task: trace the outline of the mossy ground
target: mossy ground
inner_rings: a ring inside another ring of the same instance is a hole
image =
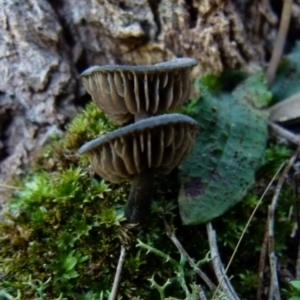
[[[129,184],[112,185],[95,176],[91,173],[87,157],[78,155],[77,150],[83,143],[102,133],[108,132],[115,128],[97,108],[94,104],[89,104],[86,108],[72,123],[63,139],[53,139],[52,143],[45,147],[37,158],[34,169],[23,181],[18,183],[19,190],[12,199],[4,222],[0,223],[0,298],[7,299],[106,299],[111,288],[122,243],[128,249],[119,289],[119,298],[130,299],[137,296],[141,299],[159,299],[158,291],[152,288],[149,279],[154,278],[159,285],[163,285],[169,278],[171,283],[165,291],[165,295],[183,299],[187,296],[178,280],[177,268],[171,263],[141,247],[136,247],[138,239],[179,261],[181,256],[166,235],[163,222],[157,208],[163,207],[168,221],[176,230],[176,235],[187,251],[196,261],[204,258],[209,251],[205,226],[181,226],[177,205],[178,184],[176,171],[167,176],[158,176],[151,213],[142,228],[133,227],[126,222],[122,211],[129,192]],[[223,216],[214,221],[213,225],[217,232],[222,262],[227,262],[248,219],[262,192],[281,163],[289,157],[290,152],[285,146],[271,145],[266,152],[266,164],[259,172],[256,185],[242,202]],[[238,293],[246,299],[255,299],[260,249],[264,233],[267,214],[267,207],[273,192],[270,192],[257,213],[230,269],[229,274]],[[288,184],[283,190],[276,217],[276,250],[282,262],[287,265],[292,256],[286,254],[289,245],[292,241],[289,236],[293,223],[287,219],[290,206],[293,205],[292,186]],[[186,280],[189,286],[199,280],[188,266],[184,266]],[[213,279],[211,269],[208,262],[201,267]]]

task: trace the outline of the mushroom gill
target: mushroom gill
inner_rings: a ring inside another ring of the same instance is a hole
[[[195,59],[189,58],[179,58],[168,61],[149,66],[128,66],[118,65],[96,66],[90,68],[81,74],[82,82],[86,89],[100,109],[104,111],[115,123],[122,124],[134,120],[138,120],[169,110],[173,110],[184,102],[188,100],[191,88],[190,75],[191,70],[197,63]]]
[[[148,118],[114,131],[89,142],[79,149],[80,154],[87,153],[90,159],[94,171],[102,177],[111,182],[118,183],[123,181],[130,180],[132,184],[130,193],[125,210],[125,214],[128,220],[134,223],[139,222],[144,215],[149,209],[151,199],[154,177],[154,172],[170,173],[176,167],[183,163],[192,150],[198,131],[198,123],[190,117],[180,114],[167,114]]]

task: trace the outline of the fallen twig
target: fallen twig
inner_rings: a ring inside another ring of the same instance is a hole
[[[120,278],[124,261],[125,259],[126,251],[123,245],[121,247],[120,255],[118,263],[117,268],[115,275],[114,281],[111,293],[110,294],[109,300],[115,300],[117,295],[118,285],[119,287]]]
[[[296,269],[296,273],[295,271],[296,275],[296,279],[299,280],[300,278],[300,243],[298,243],[298,250],[297,254]]]
[[[262,295],[263,291],[263,283],[265,266],[266,260],[268,240],[268,223],[266,223],[265,228],[265,232],[261,249],[259,263],[258,281],[257,296],[257,300],[261,300]]]
[[[296,121],[300,116],[300,92],[298,92],[290,96],[283,100],[273,105],[267,109],[270,115],[270,121],[275,122],[281,122]]]
[[[299,244],[300,236],[300,212],[299,208],[300,194],[299,190],[300,188],[300,172],[297,170],[294,176],[294,192],[296,211],[296,222],[297,228],[296,235],[296,239],[298,243],[298,248],[296,264],[296,269],[295,273],[296,275],[296,279],[300,280],[300,242]]]
[[[269,125],[275,133],[277,135],[282,138],[283,138],[288,141],[299,146],[300,144],[300,136],[295,134],[290,131],[287,130],[280,126],[275,123],[271,122],[269,122]]]
[[[291,17],[292,7],[293,0],[285,0],[284,2],[283,0],[283,5],[281,17],[279,30],[275,43],[270,62],[268,68],[266,72],[266,76],[269,88],[271,86],[274,80],[280,59],[282,55],[290,22]]]
[[[11,189],[15,190],[19,190],[19,188],[14,186],[9,185],[1,183],[0,182],[0,187]]]
[[[199,293],[199,299],[202,300],[207,300],[207,298],[203,289],[202,289],[201,285],[197,285],[198,295]]]
[[[276,208],[281,190],[284,183],[287,175],[290,169],[294,163],[299,153],[300,147],[299,147],[296,152],[289,160],[281,175],[278,180],[272,200],[271,204],[269,205],[268,224],[268,250],[270,263],[271,273],[270,283],[269,290],[269,299],[271,300],[274,298],[277,300],[281,299],[280,295],[278,279],[277,274],[277,260],[274,248],[274,217]]]
[[[214,229],[212,227],[211,223],[207,223],[207,231],[210,248],[213,266],[214,270],[220,286],[221,286],[223,291],[224,291],[226,299],[234,300],[238,300],[239,298],[235,292],[235,291],[230,282],[230,281],[226,275],[225,272],[223,265],[221,261],[218,249],[216,238],[216,233]]]
[[[281,299],[280,295],[278,279],[277,272],[277,258],[274,249],[274,233],[272,229],[270,229],[270,226],[272,222],[269,222],[268,248],[270,265],[271,277],[270,275],[269,295],[269,300],[273,300],[275,297],[275,300],[279,300]],[[271,216],[272,212],[271,206],[269,206],[269,216],[270,214]],[[269,219],[270,221],[270,216]]]
[[[215,290],[216,286],[213,283],[207,276],[206,274],[199,269],[193,260],[186,251],[181,244],[173,232],[170,226],[167,222],[163,214],[162,215],[166,230],[166,232],[168,236],[174,244],[178,250],[180,254],[184,256],[187,260],[190,265],[199,276],[207,285],[210,289],[211,290]]]
[[[273,183],[275,179],[281,170],[284,165],[283,163],[279,168],[266,188],[258,202],[251,215],[239,239],[231,257],[226,267],[224,274],[227,274],[227,272],[233,260],[241,242],[253,218],[265,195]],[[212,298],[212,300],[215,296],[219,288],[222,281],[220,282],[219,282],[218,286]]]

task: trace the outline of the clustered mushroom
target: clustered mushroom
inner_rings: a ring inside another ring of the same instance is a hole
[[[130,122],[135,122],[88,142],[79,149],[79,154],[88,153],[93,170],[103,178],[113,183],[118,183],[131,180],[131,189],[125,209],[125,215],[130,223],[138,223],[148,212],[151,202],[154,178],[154,172],[169,173],[176,167],[183,163],[192,150],[198,131],[198,123],[186,115],[175,113],[154,116],[161,112],[174,109],[183,103],[188,99],[190,91],[190,72],[196,61],[190,58],[180,58],[150,66],[112,66],[92,67],[86,70],[81,76],[84,86],[100,109],[115,122],[121,125]]]

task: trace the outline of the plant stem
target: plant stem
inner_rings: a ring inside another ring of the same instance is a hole
[[[145,217],[149,214],[151,202],[153,188],[154,178],[154,171],[148,169],[135,176],[132,182],[130,193],[125,208],[125,215],[130,223],[138,223]]]
[[[163,252],[153,247],[142,242],[141,240],[137,239],[138,243],[136,246],[136,247],[140,247],[146,249],[148,254],[148,252],[149,252],[153,253],[158,256],[162,258],[167,262],[170,262],[174,267],[178,269],[179,265],[179,263],[171,257]]]

